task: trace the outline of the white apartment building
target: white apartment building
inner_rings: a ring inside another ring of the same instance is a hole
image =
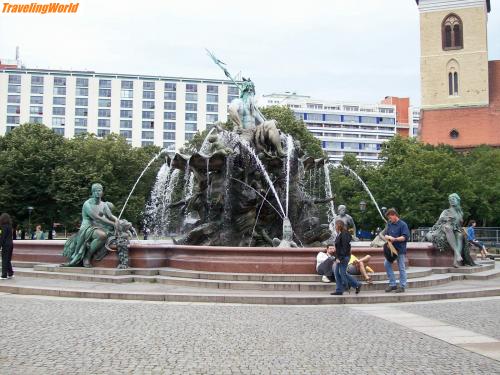
[[[238,89],[231,81],[174,77],[95,73],[90,71],[67,71],[0,67],[0,134],[4,134],[23,123],[42,123],[68,138],[86,132],[95,134],[100,137],[115,133],[122,135],[134,146],[155,145],[173,150],[178,149],[198,131],[217,121],[227,121],[227,104],[233,99],[238,97]]]
[[[378,104],[366,105],[354,103],[345,103],[313,99],[308,96],[303,96],[292,93],[264,95],[259,99],[259,106],[281,105],[289,107],[295,114],[296,118],[303,120],[308,128],[322,143],[322,147],[328,154],[330,160],[334,163],[339,163],[346,153],[353,153],[362,161],[373,163],[378,163],[382,143],[396,135],[396,106],[387,104]]]
[[[418,107],[409,107],[409,136],[412,137],[418,137],[419,135],[420,121],[420,108]]]

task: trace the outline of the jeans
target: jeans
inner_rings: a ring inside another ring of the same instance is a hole
[[[13,250],[13,248],[11,247],[5,248],[7,247],[3,247],[2,252],[2,277],[5,278],[8,276],[12,276],[14,274],[11,262]]]
[[[478,248],[481,250],[483,250],[485,247],[483,243],[477,240],[472,240],[474,241],[469,241],[469,244]]]
[[[401,288],[406,288],[407,284],[407,278],[405,266],[405,262],[406,254],[399,254],[397,260],[400,278],[399,282]],[[389,285],[395,287],[397,284],[394,272],[392,268],[392,264],[386,260],[384,260],[384,264],[389,281]]]
[[[340,263],[336,263],[334,270],[336,282],[336,293],[343,293],[343,291],[351,286],[355,288],[359,287],[362,284],[355,278],[347,273],[347,269],[350,256],[340,260]]]

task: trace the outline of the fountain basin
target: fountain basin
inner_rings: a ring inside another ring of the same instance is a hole
[[[297,274],[315,274],[316,255],[320,248],[291,248],[259,247],[235,247],[175,245],[168,241],[132,241],[129,253],[129,263],[132,268],[149,268],[170,267],[182,269],[215,272],[242,273]],[[14,244],[13,260],[37,263],[63,263],[67,260],[62,255],[65,240],[16,240]],[[441,253],[433,247],[432,243],[418,242],[408,243],[408,258],[407,263],[412,266],[427,267],[450,267],[453,261],[453,254],[449,253]],[[382,249],[366,246],[367,243],[353,243],[352,251],[355,256],[361,257],[368,254],[372,256],[370,265],[377,272],[384,272],[384,258]],[[118,265],[118,258],[116,253],[111,253],[99,262],[93,262],[94,266],[113,268]]]

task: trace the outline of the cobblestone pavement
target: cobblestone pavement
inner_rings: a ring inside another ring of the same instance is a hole
[[[500,363],[482,356],[344,306],[268,306],[246,305],[180,304],[148,302],[84,300],[10,295],[0,295],[0,314],[2,321],[0,341],[0,374],[260,374],[491,374],[500,373]],[[465,314],[475,302],[470,300],[462,305],[454,304],[454,309],[463,309]]]
[[[444,322],[466,329],[495,338],[500,340],[500,298],[491,298],[493,299],[484,300],[452,302],[443,303],[409,304],[397,306],[399,309],[433,319],[437,319]]]

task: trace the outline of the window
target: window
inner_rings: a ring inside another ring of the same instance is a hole
[[[74,134],[75,136],[86,133],[87,132],[86,129],[82,128],[84,129],[80,128],[76,128],[74,131]]]
[[[21,83],[21,76],[19,75],[9,75],[9,78],[8,83],[11,84],[15,84],[20,85]]]
[[[148,82],[143,82],[143,90],[155,90],[155,82],[151,82],[147,81]]]
[[[218,115],[216,114],[207,114],[206,117],[206,122],[209,123],[214,123],[218,121]]]
[[[64,77],[54,77],[54,86],[61,86],[65,87],[66,85],[66,78]]]
[[[185,100],[188,101],[192,101],[196,102],[198,100],[197,98],[197,94],[195,93],[186,93]]]
[[[357,116],[344,115],[343,118],[343,122],[357,122],[355,123],[359,122],[359,117]]]
[[[88,96],[88,88],[78,88],[77,86],[76,91],[76,96]]]
[[[42,86],[31,86],[31,94],[43,94],[44,91],[44,87]]]
[[[124,90],[133,90],[133,81],[121,81],[121,89]]]
[[[42,117],[39,117],[31,116],[29,122],[31,123],[38,124],[42,124],[43,122],[43,121]]]
[[[98,117],[105,117],[109,118],[111,115],[111,111],[108,109],[98,109]]]
[[[75,126],[78,127],[86,127],[87,125],[87,119],[85,118],[75,118]]]
[[[175,130],[176,128],[175,122],[164,122],[164,124],[163,129],[166,130]]]
[[[120,130],[120,135],[123,137],[128,138],[126,139],[131,139],[132,137],[132,131],[130,130]]]
[[[44,77],[42,76],[31,76],[31,84],[34,85],[43,85],[44,81]]]
[[[21,86],[17,85],[8,85],[8,92],[11,93],[20,93],[21,91]]]
[[[174,110],[175,112],[176,108],[176,103],[174,102],[164,102],[164,109],[167,110]]]
[[[133,111],[131,110],[120,110],[120,117],[123,118],[132,118],[133,116]]]
[[[185,120],[188,121],[197,121],[197,114],[195,113],[185,113]]]
[[[111,89],[99,89],[99,97],[111,97]]]
[[[141,144],[142,147],[150,146],[154,145],[154,142],[152,141],[142,141]]]
[[[88,82],[89,82],[88,78],[76,78],[76,87],[83,87],[88,88]]]
[[[30,109],[30,114],[43,115],[43,107],[41,106],[31,106]],[[9,105],[8,108],[10,107]],[[19,113],[18,111],[17,113]]]
[[[120,120],[120,128],[124,128],[128,129],[132,128],[132,120]]]
[[[133,90],[121,90],[121,98],[133,98]]]
[[[216,104],[207,104],[206,107],[206,111],[209,112],[218,112],[218,105]]]
[[[81,106],[85,107],[88,106],[88,98],[76,98],[75,101],[75,105],[77,106]]]
[[[164,95],[164,100],[176,100],[176,92],[165,92]]]
[[[133,106],[133,101],[131,100],[121,100],[120,104],[121,106],[121,108],[132,108]]]
[[[155,99],[155,92],[153,91],[143,91],[143,99]]]
[[[165,82],[164,89],[166,91],[176,91],[176,83],[170,82]]]
[[[218,93],[218,86],[214,85],[207,85],[207,93],[216,94]]]
[[[176,113],[174,112],[164,112],[164,119],[167,120],[176,120]]]
[[[154,121],[142,121],[142,128],[145,129],[154,129]]]
[[[31,96],[30,99],[30,104],[43,104],[43,97],[41,96]]]
[[[457,15],[453,14],[449,14],[443,21],[442,26],[442,44],[443,50],[458,49],[463,49],[463,27],[461,19]]]
[[[175,133],[171,132],[164,132],[163,135],[163,139],[166,140],[175,140]]]
[[[239,91],[238,87],[234,86],[229,86],[228,89],[228,95],[239,96]]]
[[[98,119],[98,127],[109,128],[110,126],[110,120],[108,119]]]
[[[207,103],[218,103],[218,95],[211,94],[207,94]]]
[[[53,97],[53,105],[64,105],[62,106],[66,105],[66,98],[64,97]]]
[[[8,103],[20,103],[20,95],[8,95]]]
[[[66,95],[66,87],[54,87],[53,90],[53,95]]]
[[[53,113],[52,113],[53,115],[64,116],[65,114],[65,107],[53,107]]]
[[[318,113],[308,113],[307,116],[307,120],[310,121],[322,121],[323,119],[323,115]]]
[[[197,103],[185,103],[185,110],[188,111],[197,111]]]
[[[386,117],[382,117],[380,118],[379,119],[379,124],[395,124],[395,119],[393,118]],[[390,129],[392,128],[388,128],[388,130]]]
[[[106,129],[98,129],[97,132],[97,136],[102,138],[108,136],[110,134],[110,130]]]
[[[448,76],[449,90],[449,95],[452,96],[458,96],[458,73],[456,72],[449,72]]]
[[[53,132],[62,136],[64,136],[65,132],[65,129],[63,128],[53,128],[53,130],[52,128]]]
[[[142,131],[142,139],[154,139],[154,132],[150,131]]]
[[[451,139],[457,139],[459,137],[459,133],[457,129],[452,129],[449,134]]]
[[[188,141],[192,139],[193,139],[193,138],[195,134],[196,133],[185,133],[185,140]]]
[[[171,142],[163,142],[163,148],[167,149],[168,150],[175,150],[175,143]]]
[[[154,109],[155,107],[155,102],[153,101],[143,101],[143,105],[142,108],[145,109]]]
[[[7,116],[7,124],[19,124],[20,122],[20,117],[18,116]]]
[[[107,108],[111,107],[111,99],[98,99],[98,107],[103,107]]]
[[[191,131],[196,132],[197,130],[197,124],[195,123],[186,123],[185,126],[185,130],[187,131]]]
[[[377,123],[377,119],[376,117],[366,116],[362,116],[361,118],[361,122],[364,123],[376,124]]]
[[[88,114],[88,109],[86,108],[75,108],[75,116],[79,116],[86,117]]]
[[[58,127],[65,126],[65,118],[63,117],[53,117],[52,120],[52,126],[54,127]]]
[[[12,114],[20,114],[20,106],[14,105],[8,105],[7,108],[7,113]]]
[[[197,91],[197,85],[195,84],[186,84],[186,92],[196,93]]]
[[[104,89],[111,88],[111,80],[106,80],[100,79],[99,82],[99,87],[100,89]]]
[[[341,121],[341,117],[340,115],[332,114],[326,114],[325,117],[325,121],[334,122],[339,122]]]
[[[142,118],[147,119],[154,119],[154,111],[142,111]]]

